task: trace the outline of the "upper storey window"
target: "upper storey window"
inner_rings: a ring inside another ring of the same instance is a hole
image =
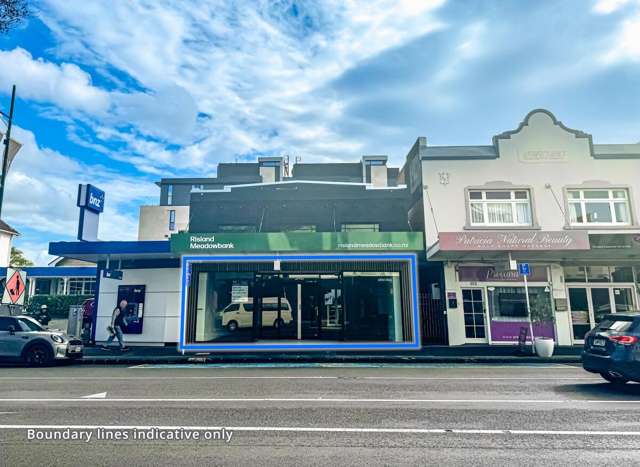
[[[469,190],[468,197],[471,226],[484,227],[532,226],[532,219],[531,198],[528,190]]]
[[[631,221],[628,190],[624,189],[600,189],[578,190],[567,190],[568,197],[570,224],[574,226],[596,225],[603,226],[631,225]]]

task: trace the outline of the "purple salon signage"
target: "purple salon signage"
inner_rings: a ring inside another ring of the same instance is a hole
[[[590,250],[589,235],[584,231],[549,231],[545,232],[539,231],[483,231],[481,232],[443,232],[439,234],[439,246],[441,251],[540,251],[563,250]]]
[[[518,342],[521,329],[524,328],[528,330],[529,326],[529,322],[525,320],[521,321],[502,321],[492,320],[490,324],[491,328],[491,340],[494,342],[511,342],[516,343]],[[550,320],[549,322],[533,323],[533,333],[534,337],[542,337],[555,338],[554,325]],[[531,341],[531,336],[527,335],[527,341]]]
[[[523,276],[516,270],[497,270],[493,267],[489,266],[460,266],[458,269],[458,277],[460,282],[523,282]],[[543,266],[532,266],[528,279],[529,282],[547,282],[547,268]]]

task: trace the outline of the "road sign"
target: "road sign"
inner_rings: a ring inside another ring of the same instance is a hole
[[[2,299],[2,304],[23,305],[24,303],[26,284],[26,272],[17,270],[12,268],[7,268],[5,286]]]
[[[530,267],[529,263],[519,263],[518,266],[518,271],[520,275],[526,276],[530,275]]]
[[[103,277],[105,278],[117,280],[122,280],[123,278],[123,271],[121,270],[109,270],[105,269],[104,271],[103,269]]]

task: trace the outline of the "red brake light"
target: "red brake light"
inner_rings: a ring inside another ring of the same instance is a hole
[[[615,335],[613,336],[609,336],[609,339],[617,343],[625,345],[633,345],[637,343],[638,341],[638,337],[634,336],[622,335]]]

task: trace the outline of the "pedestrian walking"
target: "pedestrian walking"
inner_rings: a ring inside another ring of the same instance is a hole
[[[106,342],[102,347],[103,350],[110,350],[109,346],[110,346],[113,340],[117,338],[121,352],[129,350],[125,345],[122,327],[126,325],[126,312],[128,304],[127,300],[122,300],[118,306],[113,309],[111,322],[107,329],[110,333],[110,335]]]

